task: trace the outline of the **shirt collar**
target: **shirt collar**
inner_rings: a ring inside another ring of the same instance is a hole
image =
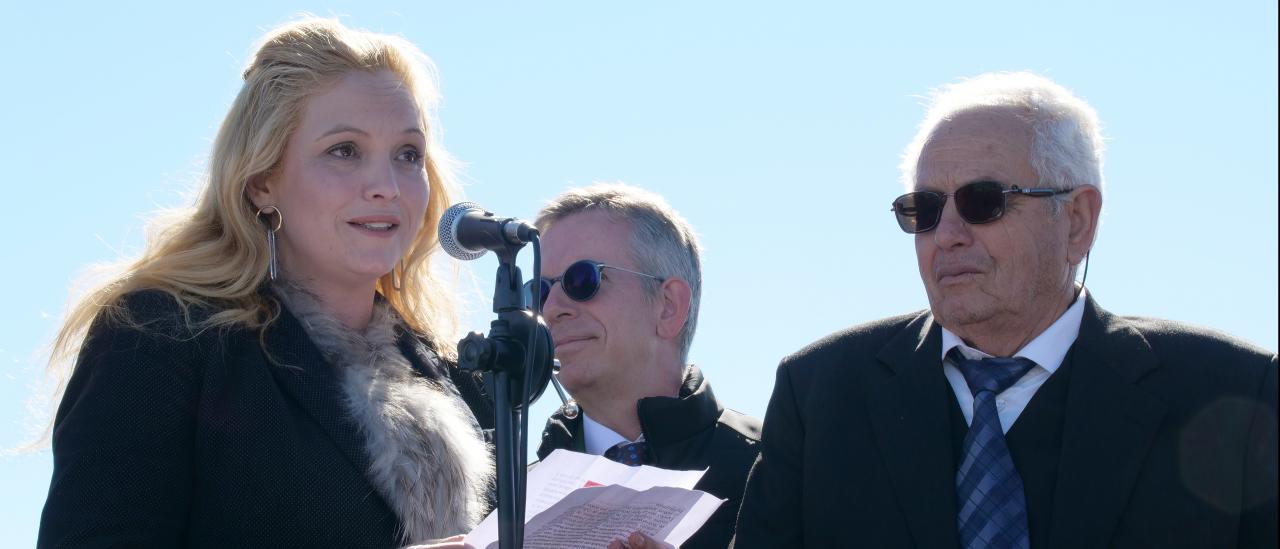
[[[1049,327],[1021,349],[1016,352],[1013,356],[1026,358],[1052,373],[1059,368],[1071,346],[1078,336],[1083,315],[1086,298],[1085,290],[1081,289],[1080,294],[1072,305]],[[952,348],[958,347],[965,357],[971,359],[989,358],[991,355],[965,344],[960,337],[943,327],[942,332],[942,357],[944,361]]]
[[[582,416],[583,424],[584,448],[587,454],[596,455],[603,455],[608,449],[621,443],[636,442],[644,440],[644,434],[640,435],[636,441],[631,441],[602,424],[597,422],[584,412]]]

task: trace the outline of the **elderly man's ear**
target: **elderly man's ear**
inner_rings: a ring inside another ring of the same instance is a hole
[[[677,337],[688,320],[690,303],[692,298],[690,285],[684,280],[676,277],[670,277],[661,284],[659,299],[660,313],[657,326],[658,335],[663,338],[668,339]]]
[[[1102,197],[1100,191],[1092,185],[1084,185],[1075,189],[1065,207],[1065,213],[1068,217],[1070,224],[1068,236],[1068,258],[1071,265],[1078,265],[1088,253],[1096,236],[1102,202]]]

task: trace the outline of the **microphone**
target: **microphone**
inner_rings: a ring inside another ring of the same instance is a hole
[[[499,251],[514,245],[518,247],[529,242],[538,234],[537,229],[527,222],[514,218],[499,218],[494,214],[471,202],[460,202],[448,208],[441,219],[438,226],[438,238],[442,248],[451,256],[460,260],[472,260],[480,257],[490,250]]]

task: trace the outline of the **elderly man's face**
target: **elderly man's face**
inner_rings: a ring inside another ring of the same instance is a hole
[[[962,335],[975,325],[1002,327],[1037,322],[1060,304],[1064,290],[1072,285],[1068,248],[1069,216],[1051,214],[1050,199],[1009,195],[1006,213],[995,222],[971,226],[958,215],[954,197],[948,199],[939,224],[934,230],[916,235],[915,242],[920,273],[935,317],[945,327]],[[990,109],[967,112],[939,125],[924,147],[917,166],[916,189],[951,193],[967,183],[983,180],[996,181],[1006,187],[1016,184],[1024,188],[1041,186],[1029,160],[1032,135],[1030,127],[1011,113]]]

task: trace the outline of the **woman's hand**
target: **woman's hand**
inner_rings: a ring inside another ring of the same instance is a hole
[[[632,533],[626,540],[612,540],[608,546],[608,549],[675,549],[672,545],[654,540],[645,534],[637,531]]]
[[[468,545],[463,543],[464,535],[459,534],[451,537],[435,540],[430,540],[423,544],[415,545],[406,547],[403,549],[475,549]]]

